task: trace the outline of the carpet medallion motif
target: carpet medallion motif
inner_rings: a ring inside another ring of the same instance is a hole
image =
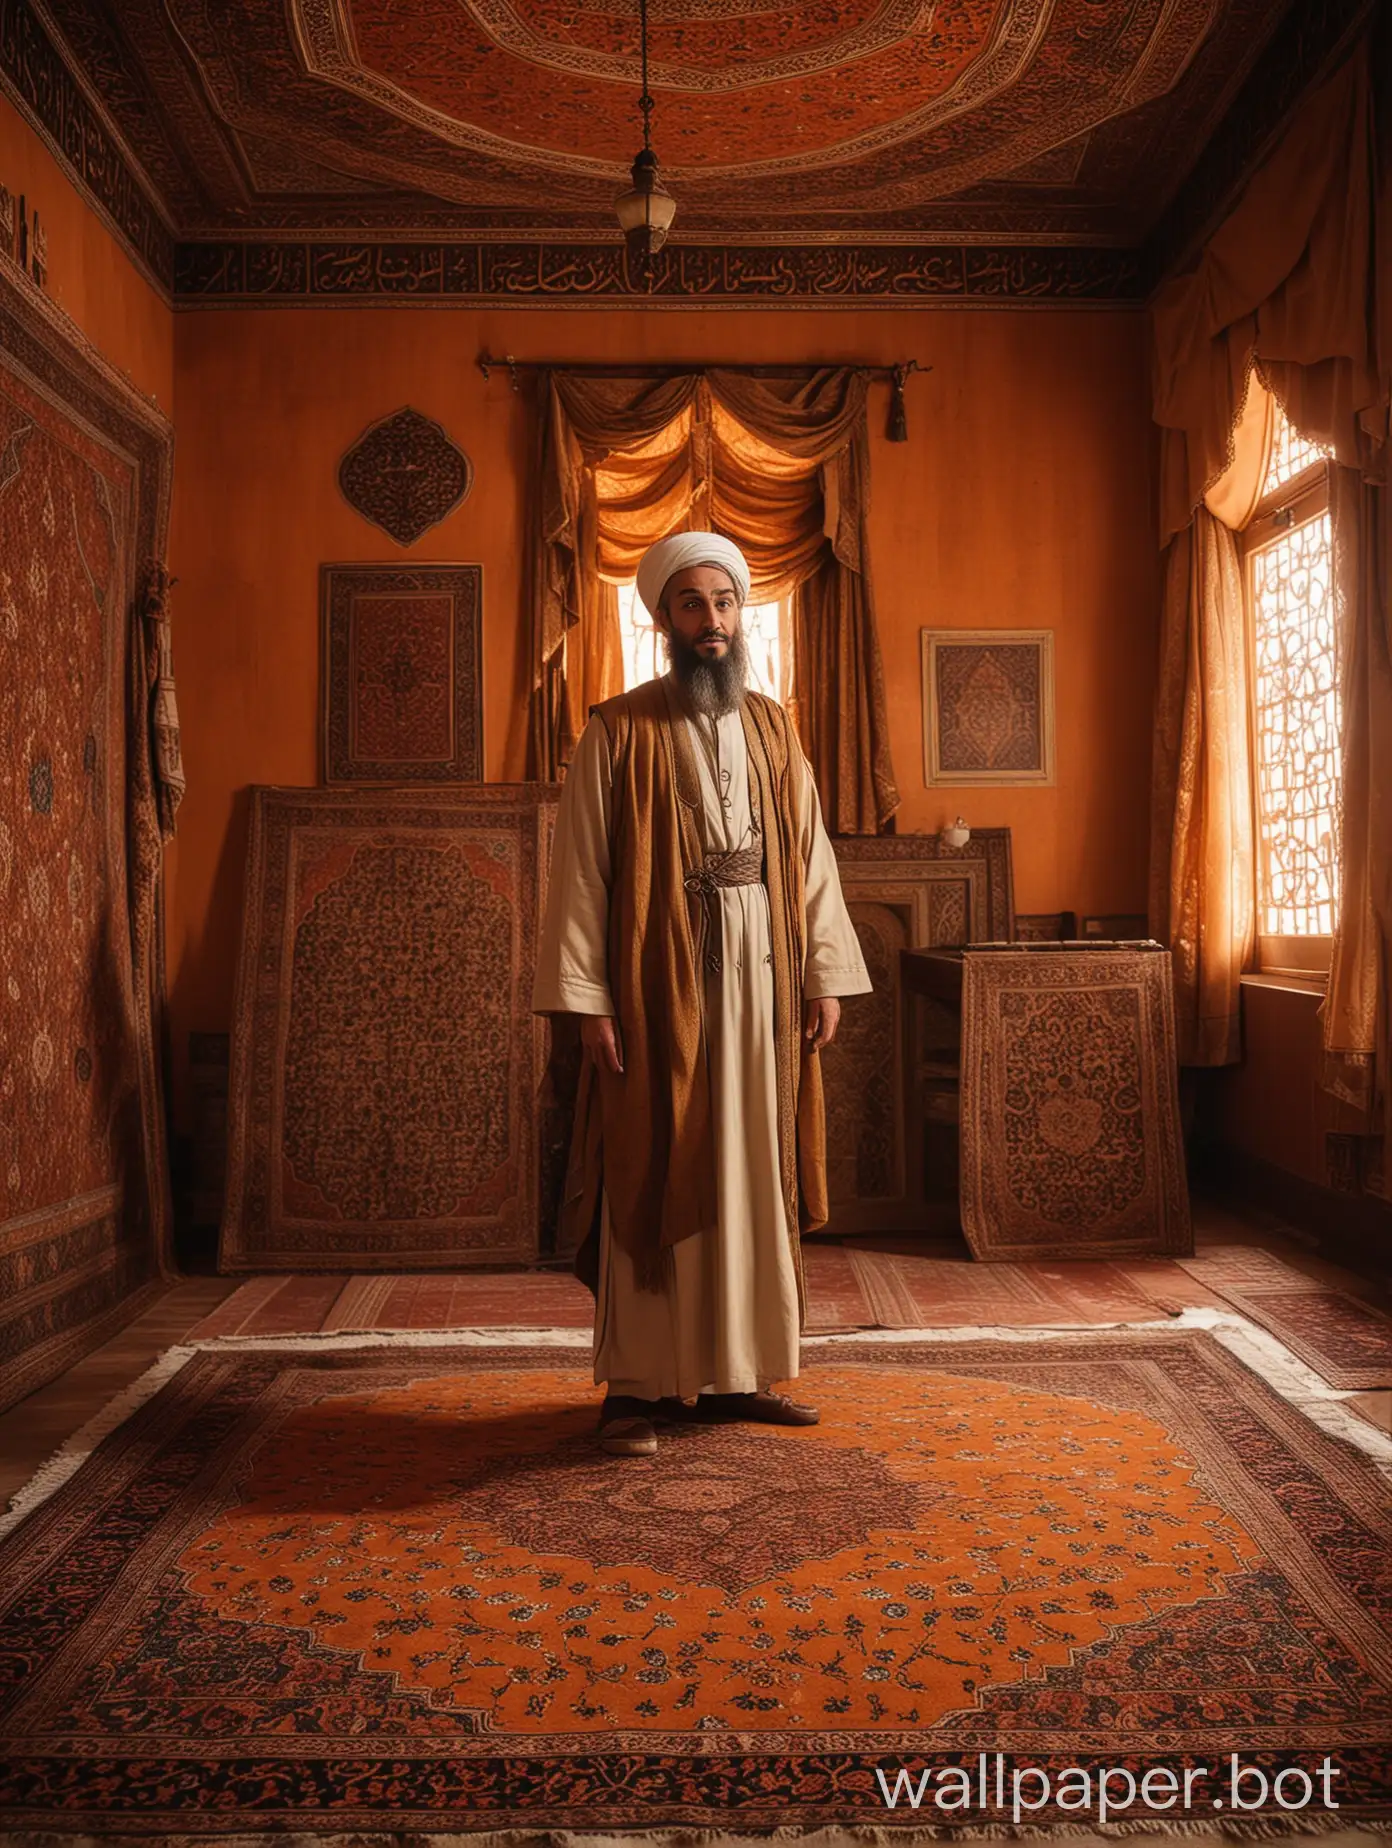
[[[812,1430],[681,1427],[637,1466],[601,1462],[593,1447],[594,1389],[551,1348],[203,1352],[0,1548],[0,1816],[91,1824],[134,1816],[195,1831],[254,1826],[655,1826],[736,1818],[751,1827],[884,1817],[873,1767],[1003,1748],[1040,1764],[1238,1751],[1267,1766],[1319,1749],[1341,1766],[1345,1821],[1384,1812],[1392,1791],[1392,1494],[1366,1461],[1320,1433],[1201,1332],[840,1347],[811,1353],[803,1384],[824,1415]]]
[[[362,784],[453,784],[483,781],[481,646],[482,570],[478,565],[322,565],[320,587],[323,664],[321,699],[324,782],[331,786]]]
[[[1111,1257],[1191,1251],[1192,1231],[1178,1122],[1170,966],[1159,949],[1064,950],[968,954],[963,965],[963,1067],[961,1102],[962,1224],[974,1256],[994,1259]]]

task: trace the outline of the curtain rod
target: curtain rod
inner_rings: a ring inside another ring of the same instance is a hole
[[[692,360],[646,364],[614,364],[535,360],[520,360],[510,353],[496,358],[485,349],[475,360],[486,382],[495,369],[507,368],[514,393],[521,390],[520,374],[551,370],[571,372],[593,377],[624,378],[665,378],[709,370],[724,370],[764,378],[799,378],[811,372],[847,366],[890,383],[891,391],[887,433],[888,441],[907,441],[907,427],[904,388],[909,375],[929,372],[933,368],[913,358],[896,364],[865,364],[843,361],[809,361],[792,367]]]

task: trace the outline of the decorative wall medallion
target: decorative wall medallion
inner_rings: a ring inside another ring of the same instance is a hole
[[[359,783],[455,783],[483,781],[481,637],[482,570],[476,565],[327,565],[321,568],[321,605],[323,632],[323,777],[328,785]]]
[[[437,422],[408,406],[368,427],[342,458],[339,470],[339,486],[349,504],[366,519],[382,527],[399,545],[409,546],[458,507],[471,489],[474,469],[468,457]]]
[[[925,784],[1052,784],[1054,780],[1053,641],[1052,631],[922,630],[925,731]]]

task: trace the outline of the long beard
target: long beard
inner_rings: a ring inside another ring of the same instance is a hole
[[[669,665],[695,712],[717,718],[736,710],[742,705],[748,685],[749,657],[742,626],[732,636],[724,656],[713,660],[706,658],[675,633],[664,637]]]

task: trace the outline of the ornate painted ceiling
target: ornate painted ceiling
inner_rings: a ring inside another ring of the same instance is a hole
[[[1358,0],[1192,0],[664,0],[650,0],[653,141],[679,205],[676,242],[797,244],[805,249],[902,245],[1134,250],[1149,235],[1282,32],[1337,36]],[[34,116],[58,80],[39,68],[46,53],[78,78],[65,121],[48,126],[68,152],[103,134],[111,147],[88,165],[125,161],[169,241],[349,234],[613,241],[612,203],[639,142],[638,0],[0,0],[0,77]]]
[[[1131,242],[1146,231],[1285,10],[1272,0],[817,0],[652,0],[650,29],[655,145],[679,202],[681,231],[766,232],[771,224],[819,235],[929,230]],[[604,227],[639,140],[638,0],[112,0],[47,0],[50,14],[184,229],[243,223],[319,225],[456,221],[545,229]]]

